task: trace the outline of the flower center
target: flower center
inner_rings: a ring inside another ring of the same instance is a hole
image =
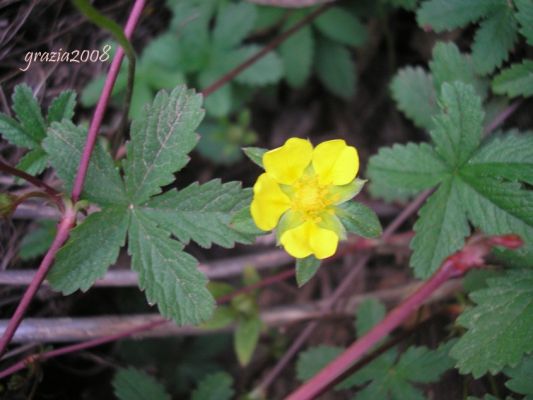
[[[311,176],[304,176],[294,184],[294,193],[291,200],[293,209],[301,212],[310,218],[315,218],[317,214],[325,210],[330,203],[327,198],[328,191],[327,186],[320,185],[318,181],[318,176],[315,175]]]

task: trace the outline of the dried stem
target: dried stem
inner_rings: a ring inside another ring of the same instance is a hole
[[[521,239],[515,235],[503,235],[505,236],[481,237],[475,237],[460,251],[447,258],[436,272],[416,291],[390,312],[385,318],[366,334],[354,343],[339,356],[308,381],[287,397],[287,400],[306,400],[313,399],[321,394],[353,364],[357,361],[377,343],[396,328],[417,309],[443,284],[451,278],[461,276],[470,269],[482,266],[484,257],[489,253],[493,246],[503,246],[509,248],[516,248],[522,245]]]

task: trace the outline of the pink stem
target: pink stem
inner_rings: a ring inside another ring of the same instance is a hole
[[[447,258],[436,272],[415,292],[390,312],[385,318],[366,334],[355,342],[338,357],[307,382],[287,397],[287,400],[305,400],[314,399],[329,387],[330,383],[337,379],[377,343],[396,328],[417,309],[444,283],[450,278],[459,276],[471,268],[478,267],[483,264],[483,257],[490,252],[492,246],[499,245],[511,248],[518,248],[522,242],[515,234],[502,236],[475,238],[462,250]]]
[[[124,51],[120,46],[112,62],[101,94],[91,121],[85,146],[81,157],[79,166],[71,194],[72,200],[75,204],[79,200],[83,187],[89,165],[90,159],[107,106],[124,56]],[[145,5],[145,0],[136,0],[127,22],[124,32],[126,36],[129,40],[138,22],[143,9]]]

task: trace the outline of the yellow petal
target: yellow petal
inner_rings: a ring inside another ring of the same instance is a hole
[[[272,230],[277,224],[281,215],[290,207],[290,199],[283,193],[275,180],[270,177],[267,173],[263,173],[258,179],[253,189],[254,195],[251,205],[251,214],[254,221],[258,228],[267,231]]]
[[[278,182],[289,185],[293,183],[301,177],[306,167],[310,164],[313,152],[313,148],[311,144],[308,140],[296,138],[291,138],[286,141],[284,145],[280,147],[267,152],[263,156],[263,164],[267,173]]]
[[[317,226],[318,225],[313,224],[309,238],[309,244],[314,254],[317,259],[322,259],[330,257],[335,254],[339,240],[339,236],[334,232],[328,229],[324,229]]]
[[[357,174],[359,166],[359,160],[357,150],[351,146],[347,146],[344,140],[339,139],[322,142],[313,150],[312,161],[313,167],[319,178],[320,184],[324,185],[328,184],[339,185],[345,185],[351,182]]]
[[[307,222],[293,229],[287,230],[282,234],[280,238],[280,242],[283,246],[286,251],[292,256],[296,258],[304,258],[308,256],[313,252],[309,244],[309,238],[313,223],[311,222]]]

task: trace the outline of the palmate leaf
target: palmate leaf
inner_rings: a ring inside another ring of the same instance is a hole
[[[213,45],[220,49],[229,49],[241,43],[251,31],[254,25],[257,14],[255,5],[248,3],[237,3],[239,4],[230,3],[221,9],[217,17],[215,26],[213,32]]]
[[[451,356],[458,360],[457,365],[462,373],[472,373],[476,379],[488,372],[494,374],[500,371],[507,365],[516,365],[525,353],[533,351],[533,270],[508,270],[505,276],[488,280],[488,288],[471,293],[471,297],[477,305],[459,317],[458,323],[469,329],[451,350]]]
[[[164,316],[173,319],[178,325],[189,324],[196,324],[207,320],[211,316],[214,306],[214,300],[206,286],[208,280],[197,268],[197,262],[193,257],[182,250],[182,245],[176,241],[169,238],[169,234],[164,230],[160,228],[142,211],[134,208],[131,212],[131,222],[128,239],[129,244],[128,251],[132,258],[132,269],[138,273],[140,288],[146,292],[146,296],[150,304],[157,303],[160,313]]]
[[[153,195],[161,192],[161,187],[170,183],[174,180],[173,174],[185,166],[189,159],[187,155],[197,143],[197,136],[195,132],[204,114],[201,108],[202,97],[184,86],[179,86],[170,93],[161,90],[156,96],[153,102],[146,110],[146,114],[133,121],[131,129],[131,139],[127,146],[128,157],[125,163],[125,177],[126,191],[131,202],[138,205],[146,201]]]
[[[239,182],[232,182],[223,184],[218,180],[214,180],[202,185],[195,183],[179,191],[172,190],[153,198],[143,207],[143,211],[163,228],[171,232],[183,243],[187,243],[192,240],[204,247],[210,247],[213,242],[224,247],[231,247],[237,242],[249,242],[248,237],[230,228],[231,219],[235,213],[243,208],[245,204],[249,203],[251,195],[249,190],[243,191]]]
[[[115,394],[119,400],[170,400],[171,396],[166,392],[164,386],[158,382],[152,377],[134,368],[130,368],[126,369],[120,369],[113,379],[113,386]]]

